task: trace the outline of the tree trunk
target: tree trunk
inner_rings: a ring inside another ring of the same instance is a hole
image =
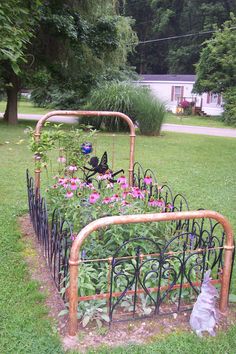
[[[17,75],[14,73],[12,73],[10,81],[10,86],[8,86],[7,91],[7,102],[6,109],[4,115],[4,120],[8,122],[10,124],[16,124],[18,123],[17,104],[17,96],[19,88],[19,82]]]

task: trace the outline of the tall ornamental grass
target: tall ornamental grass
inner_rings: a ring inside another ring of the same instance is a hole
[[[133,121],[133,122],[139,126],[141,134],[150,135],[158,135],[165,115],[165,106],[157,100],[152,94],[149,88],[140,86],[127,82],[121,82],[111,81],[113,82],[108,82],[96,88],[92,91],[85,109],[93,110],[108,111],[118,111],[128,115]],[[91,124],[97,129],[104,129],[110,131],[124,131],[128,130],[127,124],[118,118],[102,117],[89,119],[84,117],[82,119],[82,123]]]

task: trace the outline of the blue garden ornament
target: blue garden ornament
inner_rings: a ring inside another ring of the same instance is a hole
[[[81,149],[82,153],[86,155],[92,152],[93,150],[92,143],[88,142],[84,142],[81,146]]]

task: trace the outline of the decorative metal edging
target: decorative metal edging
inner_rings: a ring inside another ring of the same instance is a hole
[[[73,243],[71,250],[69,263],[70,267],[69,307],[69,335],[75,336],[77,332],[77,317],[78,295],[78,276],[79,252],[84,240],[94,231],[107,226],[111,225],[135,223],[147,222],[168,221],[199,219],[206,218],[215,220],[222,225],[226,236],[226,243],[224,246],[224,265],[221,283],[220,302],[220,310],[222,313],[226,313],[228,305],[228,299],[230,282],[234,247],[233,233],[231,225],[225,217],[216,212],[208,210],[201,210],[197,211],[177,212],[170,213],[148,214],[117,216],[107,217],[99,219],[91,223],[82,229]]]

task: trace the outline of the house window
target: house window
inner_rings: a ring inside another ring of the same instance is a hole
[[[185,86],[172,86],[171,93],[171,101],[179,101],[182,97],[183,99],[184,87]]]
[[[212,92],[209,92],[207,95],[207,103],[209,104],[213,104],[220,105],[221,103],[221,96],[222,95],[218,94]]]

